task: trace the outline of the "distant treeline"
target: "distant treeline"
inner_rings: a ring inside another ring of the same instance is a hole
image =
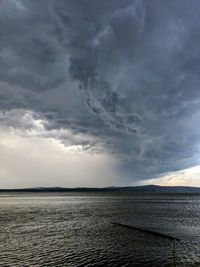
[[[12,189],[0,189],[0,192],[123,192],[154,193],[200,193],[200,188],[198,187],[178,186],[163,186],[151,185],[147,185],[145,186],[139,186],[119,187],[112,187],[96,188],[84,187],[72,188],[52,187],[42,187],[32,188]]]

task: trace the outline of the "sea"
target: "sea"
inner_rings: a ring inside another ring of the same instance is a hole
[[[152,266],[156,267],[169,266],[200,266],[200,194],[166,194],[130,193],[77,192],[73,193],[0,193],[0,267],[26,267],[33,266],[42,267],[50,266],[55,267],[60,266],[79,267],[118,266],[122,267],[133,266]],[[180,239],[180,241],[171,239],[135,229],[120,226],[114,223],[119,223],[164,234]]]

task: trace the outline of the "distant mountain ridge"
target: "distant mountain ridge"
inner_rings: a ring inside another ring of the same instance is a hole
[[[64,188],[62,187],[40,187],[32,188],[12,189],[0,189],[0,192],[126,192],[147,193],[200,193],[200,187],[179,186],[167,186],[149,185],[146,185],[142,186],[133,186],[121,187],[113,186],[101,188],[89,187]]]

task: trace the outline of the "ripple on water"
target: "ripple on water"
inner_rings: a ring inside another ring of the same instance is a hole
[[[199,261],[200,257],[200,196],[176,195],[152,195],[110,194],[88,194],[86,195],[57,195],[37,194],[30,197],[20,194],[13,196],[0,196],[0,266],[39,266],[73,266],[78,267],[87,266],[167,266],[173,261],[172,244],[169,240],[133,230],[117,227],[111,224],[114,220],[143,227],[155,229],[179,237],[182,241],[176,244],[177,259],[185,263],[185,267]]]

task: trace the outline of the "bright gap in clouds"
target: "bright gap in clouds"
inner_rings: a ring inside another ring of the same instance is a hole
[[[145,184],[155,184],[163,186],[195,186],[199,187],[200,181],[200,166],[197,166],[193,167],[179,171],[172,172],[165,175],[161,177],[157,178],[149,179],[145,181]]]
[[[100,147],[90,147],[89,141],[92,142],[94,138],[84,135],[75,135],[68,129],[46,130],[44,126],[49,123],[30,111],[20,110],[0,114],[1,120],[5,122],[4,127],[0,128],[0,188],[19,188],[26,187],[49,186],[75,187],[82,186],[94,187],[99,186],[106,186],[114,184],[120,184],[120,180],[118,168],[119,162],[108,153],[104,151],[100,151]],[[18,123],[18,128],[14,128],[8,125],[12,125],[15,119]]]
[[[22,136],[15,132],[1,131],[0,136],[0,188],[7,188],[33,187],[42,186],[60,186],[64,187],[93,186],[106,186],[120,183],[119,174],[116,167],[118,162],[109,155],[105,153],[93,153],[84,150],[79,146],[74,145],[66,147],[56,139],[52,138],[46,138],[34,136]]]

